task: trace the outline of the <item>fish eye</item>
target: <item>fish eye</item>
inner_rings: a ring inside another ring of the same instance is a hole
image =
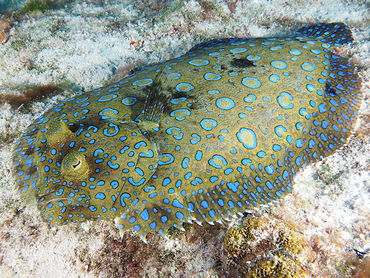
[[[75,169],[79,166],[81,165],[81,161],[79,159],[76,164],[72,164],[72,167]]]
[[[68,125],[64,122],[60,120],[61,121],[54,121],[49,124],[47,128],[45,136],[47,143],[51,146],[57,146],[63,143],[64,143],[77,131],[79,126],[77,124],[69,125]]]
[[[65,156],[62,161],[62,165],[61,170],[62,174],[66,179],[73,180],[82,180],[86,179],[89,173],[89,166],[84,155],[81,153],[77,151],[73,151]]]

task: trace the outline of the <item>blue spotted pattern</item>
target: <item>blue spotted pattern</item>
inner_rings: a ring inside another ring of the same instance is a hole
[[[111,85],[75,96],[47,111],[33,123],[15,145],[13,158],[15,179],[19,193],[29,202],[37,205],[44,220],[56,225],[87,220],[113,219],[121,231],[134,230],[142,236],[153,230],[163,234],[171,226],[179,227],[184,221],[216,221],[277,199],[291,191],[293,178],[297,171],[309,163],[329,155],[346,143],[355,125],[361,100],[361,80],[348,59],[330,53],[329,46],[350,43],[352,38],[349,28],[340,22],[304,27],[291,37],[248,39],[218,39],[197,45],[183,56],[144,68]]]

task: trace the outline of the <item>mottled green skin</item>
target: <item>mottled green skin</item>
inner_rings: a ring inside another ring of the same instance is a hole
[[[28,201],[37,203],[44,220],[57,225],[79,221],[114,218],[120,231],[133,229],[143,236],[152,231],[165,232],[168,228],[192,220],[213,222],[275,200],[291,190],[293,178],[297,171],[308,163],[329,155],[345,144],[354,127],[361,98],[361,81],[349,60],[331,54],[324,42],[334,45],[352,42],[350,30],[344,24],[328,24],[300,29],[296,37],[251,39],[228,39],[211,41],[197,46],[181,57],[143,69],[111,85],[69,99],[48,111],[31,125],[15,147],[14,158],[14,171],[20,192]]]

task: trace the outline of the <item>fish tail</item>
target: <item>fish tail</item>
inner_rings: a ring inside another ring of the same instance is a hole
[[[353,42],[353,38],[352,33],[350,29],[346,24],[338,22],[333,23],[322,23],[315,25],[308,26],[300,28],[296,33],[305,37],[312,37],[319,41],[324,42],[332,46],[336,46],[346,44]]]

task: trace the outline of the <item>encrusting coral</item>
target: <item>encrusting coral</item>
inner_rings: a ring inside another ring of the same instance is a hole
[[[307,275],[304,265],[308,261],[307,257],[308,247],[303,237],[279,221],[266,217],[257,218],[251,217],[245,220],[240,226],[234,226],[228,231],[224,240],[223,247],[227,250],[227,254],[229,267],[238,273],[245,272],[245,277],[252,278],[303,277]]]

